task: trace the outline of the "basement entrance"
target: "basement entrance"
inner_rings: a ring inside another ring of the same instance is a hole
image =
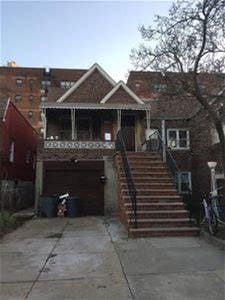
[[[63,194],[68,192],[72,196],[77,196],[80,200],[80,213],[83,215],[104,215],[104,185],[100,179],[104,172],[104,161],[78,161],[76,162],[44,162],[44,186],[43,194],[46,195]]]

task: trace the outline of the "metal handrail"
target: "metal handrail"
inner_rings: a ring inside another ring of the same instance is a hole
[[[145,140],[145,141],[142,145],[146,144],[147,147],[147,151],[155,151],[159,152],[161,156],[163,161],[166,161],[170,173],[175,187],[179,194],[178,179],[178,174],[180,170],[171,152],[171,149],[166,145],[158,131],[156,131],[150,135],[148,140]],[[190,191],[182,196],[184,204],[186,208],[189,212],[189,216],[191,220],[192,213],[191,202],[192,197],[191,195],[191,191]],[[158,135],[154,139],[150,138],[154,135]]]
[[[134,182],[133,177],[129,163],[125,144],[123,134],[121,130],[119,130],[117,134],[116,143],[115,142],[116,150],[120,152],[123,164],[123,168],[125,173],[128,190],[132,205],[133,214],[134,220],[134,225],[136,229],[138,227],[137,216],[137,190],[136,190]],[[131,214],[130,216],[130,221],[131,219]]]
[[[150,135],[148,140],[145,140],[143,144],[142,145],[146,144],[148,152],[149,151],[153,150],[154,151],[158,151],[163,159],[164,159],[164,153],[162,152],[165,152],[165,157],[167,164],[169,168],[169,171],[172,177],[173,182],[177,190],[178,190],[178,180],[177,175],[180,171],[178,166],[177,166],[176,162],[173,157],[171,151],[164,142],[158,131],[156,131]],[[151,137],[156,135],[157,133],[157,138],[152,139]]]

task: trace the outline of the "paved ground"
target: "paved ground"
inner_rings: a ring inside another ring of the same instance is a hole
[[[106,222],[102,218],[88,217],[90,218],[64,219],[38,219],[29,221],[20,228],[5,237],[1,244],[1,300],[22,299],[42,300],[49,299],[59,300],[64,299],[80,299],[88,300],[103,299],[111,300],[139,299],[182,300],[189,299],[220,300],[225,299],[224,252],[218,248],[210,245],[198,238],[156,238],[132,240],[128,239],[123,228],[114,221]]]

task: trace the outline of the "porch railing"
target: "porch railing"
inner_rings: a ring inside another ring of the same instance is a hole
[[[125,175],[129,194],[132,206],[133,217],[134,219],[134,225],[136,229],[138,227],[137,216],[137,192],[135,186],[131,169],[128,158],[124,139],[123,134],[121,130],[119,130],[117,134],[116,143],[115,142],[116,151],[119,151],[121,155],[123,166],[124,171]],[[132,213],[131,215],[130,213],[130,225],[131,223]]]
[[[53,148],[72,149],[115,149],[115,142],[111,141],[81,141],[73,140],[69,141],[51,140],[45,140],[44,143],[44,148],[46,149]]]

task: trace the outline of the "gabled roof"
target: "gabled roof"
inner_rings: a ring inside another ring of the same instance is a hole
[[[126,86],[126,85],[123,81],[119,81],[114,87],[100,102],[101,103],[106,103],[118,90],[118,89],[122,87],[136,103],[140,104],[144,104],[144,103],[130,88]]]
[[[98,70],[102,75],[102,76],[108,80],[108,82],[114,86],[116,84],[114,80],[96,63],[78,80],[68,91],[67,91],[55,102],[62,102],[66,99],[82,84],[94,71]]]

